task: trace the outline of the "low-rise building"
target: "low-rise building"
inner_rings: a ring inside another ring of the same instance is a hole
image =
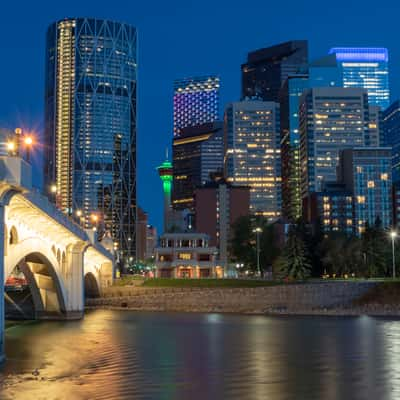
[[[217,247],[209,247],[209,236],[201,233],[165,233],[160,238],[160,245],[155,249],[156,263],[156,277],[165,278],[218,278],[223,276],[223,268],[216,264]]]

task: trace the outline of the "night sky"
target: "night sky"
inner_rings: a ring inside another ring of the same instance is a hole
[[[160,227],[162,219],[162,199],[161,186],[155,167],[165,158],[165,147],[171,144],[172,130],[172,83],[175,78],[211,73],[220,75],[222,82],[222,110],[225,103],[239,99],[240,87],[240,67],[248,51],[294,39],[308,39],[311,59],[325,55],[332,46],[380,46],[389,48],[392,100],[399,96],[400,88],[397,71],[400,67],[400,47],[396,28],[399,22],[400,6],[396,0],[378,2],[370,0],[309,1],[289,0],[285,1],[257,0],[250,1],[224,0],[165,0],[149,1],[126,0],[92,1],[82,0],[54,1],[13,1],[2,2],[0,20],[1,79],[0,108],[0,127],[12,128],[19,126],[41,133],[43,128],[44,63],[45,32],[50,22],[67,17],[88,16],[122,21],[137,26],[139,35],[138,112],[138,189],[139,203],[150,216],[150,222]],[[37,165],[36,184],[41,185],[41,169]],[[40,152],[36,157],[36,163],[40,164]]]

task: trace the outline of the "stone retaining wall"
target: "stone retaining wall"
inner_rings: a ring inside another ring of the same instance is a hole
[[[292,312],[309,311],[334,308],[342,308],[349,305],[375,286],[376,282],[323,282],[320,283],[281,285],[267,287],[247,288],[156,288],[134,287],[118,287],[110,288],[104,293],[104,297],[96,299],[87,299],[87,307],[120,307],[138,310],[174,311],[197,312],[232,312],[245,313]]]

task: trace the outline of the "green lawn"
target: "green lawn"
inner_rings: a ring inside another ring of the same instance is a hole
[[[155,278],[153,279],[148,279],[144,281],[143,286],[150,287],[228,287],[237,288],[244,287],[251,287],[272,286],[282,283],[278,282],[260,280],[228,279],[181,279],[159,278]]]

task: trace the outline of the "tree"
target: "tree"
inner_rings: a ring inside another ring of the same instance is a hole
[[[260,238],[260,266],[262,270],[271,265],[279,254],[279,250],[275,243],[274,230],[273,225],[269,224],[267,219],[262,217],[243,216],[238,218],[232,226],[232,237],[229,244],[230,246],[230,252],[233,257],[233,261],[236,261],[245,264],[246,268],[249,268],[255,271],[257,267],[256,234],[253,230],[257,227],[261,228]]]
[[[364,275],[369,277],[384,276],[388,275],[388,247],[387,243],[388,241],[387,236],[381,225],[381,221],[378,217],[373,225],[366,223],[364,231],[362,235],[362,251],[364,259],[364,267],[362,270]]]
[[[282,259],[278,260],[276,266],[279,273],[283,273],[286,277],[293,279],[304,279],[310,276],[311,270],[311,266],[305,244],[300,234],[296,229],[296,227],[290,227],[286,244],[283,252]]]
[[[362,264],[362,259],[361,242],[359,238],[353,236],[349,236],[343,233],[335,232],[327,234],[317,249],[321,259],[323,270],[329,274],[335,274],[339,276],[342,276],[346,274],[358,273]]]

